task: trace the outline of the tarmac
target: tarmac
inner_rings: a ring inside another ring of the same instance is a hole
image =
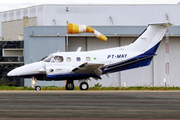
[[[120,120],[141,119],[156,120],[156,119],[160,120],[169,119],[180,119],[180,91],[0,91],[0,120],[19,120],[23,119],[28,120],[37,120],[41,119],[46,120],[58,119],[63,120],[108,120]]]

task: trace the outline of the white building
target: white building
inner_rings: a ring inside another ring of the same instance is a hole
[[[144,30],[149,23],[167,22],[168,19],[174,26],[170,28],[167,38],[165,36],[162,41],[157,52],[158,56],[155,56],[150,66],[142,68],[138,68],[111,74],[109,79],[106,75],[102,76],[102,80],[97,81],[93,80],[89,81],[90,86],[94,86],[94,84],[99,83],[105,86],[165,86],[164,80],[167,72],[169,76],[166,82],[169,86],[180,86],[180,54],[178,54],[180,49],[180,4],[167,4],[163,5],[43,5],[8,11],[2,12],[0,14],[0,33],[1,41],[24,41],[24,60],[25,64],[32,62],[34,62],[47,55],[57,51],[65,51],[66,43],[66,22],[67,20],[72,23],[83,24],[91,26],[108,37],[108,42],[102,42],[90,34],[69,35],[69,51],[74,51],[81,46],[83,51],[122,46],[129,44]],[[12,49],[9,54],[9,49],[2,48],[2,57],[6,57],[17,56],[15,57],[23,56],[23,48]],[[170,42],[169,53],[169,69],[165,64],[167,59],[166,54],[166,40],[168,37]],[[51,85],[64,86],[65,82],[47,82],[39,82],[40,85]],[[25,79],[25,85],[30,87],[30,81]],[[26,27],[28,21],[28,26],[23,31],[23,22]],[[4,60],[1,64],[5,62],[8,64],[15,64]],[[61,38],[53,35],[61,34]],[[23,21],[23,17],[27,16],[28,18]],[[42,37],[38,37],[35,35],[45,35]],[[21,37],[23,33],[24,37]]]

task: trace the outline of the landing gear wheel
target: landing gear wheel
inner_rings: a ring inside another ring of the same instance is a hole
[[[41,89],[41,87],[39,86],[35,86],[35,90],[38,91],[42,90]]]
[[[88,90],[89,86],[87,82],[82,82],[79,87],[80,87],[81,90]]]
[[[74,84],[70,83],[67,83],[65,87],[67,91],[68,90],[74,90]]]

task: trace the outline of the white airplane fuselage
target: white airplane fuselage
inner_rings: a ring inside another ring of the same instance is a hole
[[[59,52],[49,55],[52,56],[51,60],[47,62],[42,60],[42,61],[37,62],[25,65],[16,69],[11,71],[8,75],[9,76],[15,77],[30,78],[34,76],[35,77],[39,80],[44,80],[41,78],[45,78],[46,76],[43,75],[47,74],[47,80],[48,80],[48,76],[58,74],[59,76],[58,78],[54,78],[51,80],[59,80],[72,79],[76,78],[72,74],[74,73],[70,72],[75,68],[82,64],[86,63],[88,64],[90,63],[97,64],[95,63],[99,64],[100,63],[105,65],[103,66],[107,66],[115,63],[120,62],[120,63],[124,61],[132,58],[142,53],[131,52],[127,50],[123,50],[126,48],[124,47],[119,47],[115,48],[109,49],[98,50],[86,52]],[[63,61],[61,62],[56,62],[54,58],[56,56],[61,56],[63,57]],[[49,70],[53,69],[53,71],[51,71]],[[102,73],[106,73],[105,71]],[[77,78],[80,79],[78,76]],[[84,78],[89,78],[87,77],[86,77]]]

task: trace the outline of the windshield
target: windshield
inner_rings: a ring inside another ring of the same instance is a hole
[[[54,56],[51,55],[47,56],[41,59],[41,61],[48,62],[50,62],[53,57]]]

